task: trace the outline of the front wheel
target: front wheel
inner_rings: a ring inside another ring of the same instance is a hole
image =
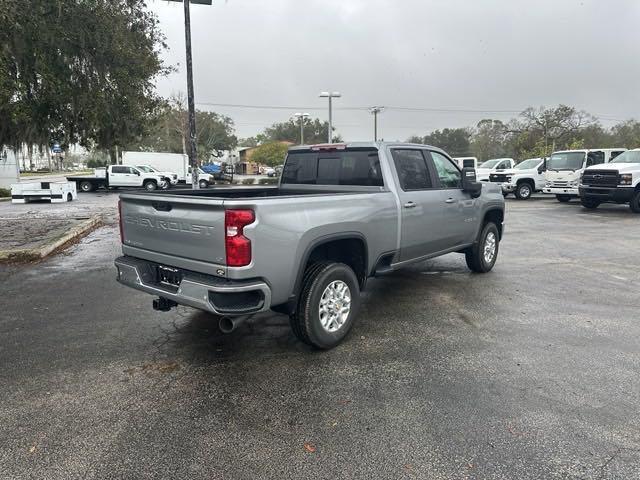
[[[584,208],[591,209],[595,209],[600,205],[600,201],[596,199],[586,197],[582,197],[584,198],[581,198],[581,203]]]
[[[144,188],[148,191],[154,191],[157,189],[157,185],[156,182],[152,181],[148,181],[144,183]]]
[[[199,183],[199,188],[204,189],[208,187],[209,185],[207,181],[205,180],[200,180]]]
[[[639,190],[634,193],[634,194],[630,202],[630,209],[635,213],[640,213],[640,190]]]
[[[566,203],[570,201],[571,197],[570,195],[556,195],[556,197],[559,202]]]
[[[468,268],[473,271],[479,273],[485,273],[490,271],[493,267],[497,259],[499,247],[499,234],[497,226],[493,222],[489,222],[484,225],[477,241],[473,246],[469,247],[465,253],[465,258]]]
[[[305,343],[320,349],[331,349],[340,343],[348,333],[352,327],[360,305],[360,295],[359,284],[355,274],[350,267],[342,263],[326,262],[318,262],[308,267],[304,276],[301,293],[295,313],[290,316],[290,323],[295,336]]]
[[[533,190],[530,183],[524,182],[518,185],[516,190],[515,193],[516,198],[520,200],[526,200],[530,198],[533,192]]]

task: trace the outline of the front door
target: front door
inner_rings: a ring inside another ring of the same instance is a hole
[[[437,177],[437,187],[443,201],[441,213],[444,217],[442,235],[448,248],[469,243],[474,240],[479,219],[476,218],[477,212],[475,205],[476,200],[462,190],[461,173],[453,161],[443,154],[436,151],[429,151],[430,159]]]
[[[400,261],[410,260],[438,252],[446,248],[443,235],[443,221],[442,210],[444,205],[441,191],[436,188],[435,177],[427,161],[428,151],[420,149],[409,149],[401,148],[391,150],[398,178],[399,187],[398,192],[401,205],[401,238]]]

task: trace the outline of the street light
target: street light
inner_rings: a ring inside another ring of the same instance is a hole
[[[341,94],[338,92],[325,92],[320,92],[319,97],[324,98],[328,98],[329,110],[329,118],[328,139],[328,143],[331,144],[332,142],[332,99],[341,97]]]
[[[197,166],[196,137],[195,108],[193,86],[192,57],[191,42],[190,13],[190,3],[206,5],[211,5],[213,0],[168,0],[183,3],[184,9],[185,33],[186,58],[187,76],[188,117],[189,129],[189,163],[191,167],[192,183],[192,189],[199,189]]]
[[[377,141],[377,130],[378,132],[377,123],[377,115],[383,111],[385,107],[381,106],[372,106],[369,111],[373,114],[374,118],[374,141]]]
[[[299,112],[294,114],[294,117],[298,118],[300,122],[300,145],[304,145],[304,131],[303,133],[304,119],[305,117],[309,117],[311,115],[308,113],[301,113]]]

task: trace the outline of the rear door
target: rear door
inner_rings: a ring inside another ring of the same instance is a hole
[[[121,213],[123,232],[123,243],[129,246],[178,257],[223,265],[226,261],[225,238],[225,213],[222,199],[172,198],[172,196],[122,196],[121,202]]]
[[[110,171],[109,180],[109,184],[112,186],[136,186],[138,182],[138,178],[133,172],[131,167],[127,166],[112,166]]]
[[[477,223],[476,218],[475,200],[467,193],[462,190],[461,173],[453,161],[438,151],[430,151],[429,155],[437,177],[437,187],[443,198],[442,211],[444,218],[441,234],[448,248],[467,243],[473,239]]]
[[[434,174],[427,161],[428,152],[421,149],[398,148],[391,151],[400,187],[398,193],[401,204],[401,246],[400,257],[401,261],[409,260],[438,252],[446,248],[445,239],[443,235],[443,216],[444,200],[442,192],[436,188],[436,180]]]

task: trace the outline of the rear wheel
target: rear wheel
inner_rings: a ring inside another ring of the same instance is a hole
[[[199,187],[202,189],[207,188],[209,185],[207,181],[205,180],[200,180],[199,183]]]
[[[360,302],[360,293],[358,281],[354,272],[350,267],[342,263],[326,262],[318,262],[308,267],[304,276],[301,293],[296,310],[290,317],[290,323],[293,331],[297,338],[306,343],[320,349],[330,349],[339,344],[349,332],[358,313]]]
[[[630,209],[635,213],[640,213],[640,190],[636,191],[632,198],[630,202]]]
[[[523,182],[518,185],[516,190],[515,193],[516,198],[522,200],[526,200],[530,198],[533,192],[533,189],[530,183],[526,182]]]
[[[582,199],[581,197],[581,203],[584,208],[591,209],[595,209],[599,206],[601,202],[596,199],[587,197],[583,197]]]
[[[88,181],[84,181],[80,183],[80,190],[83,192],[89,192],[93,191],[94,188],[92,183]]]
[[[73,198],[71,193],[68,193],[67,196],[67,198],[66,198],[68,202],[70,202],[74,199]]]
[[[570,195],[556,195],[557,200],[560,202],[565,203],[570,201],[571,197]]]
[[[469,247],[465,253],[465,260],[470,270],[479,273],[485,273],[490,271],[493,267],[497,259],[499,247],[499,233],[496,225],[492,222],[487,222],[482,229],[477,241],[473,246]]]
[[[155,181],[148,181],[144,183],[144,188],[148,191],[154,191],[157,189],[157,185]]]

